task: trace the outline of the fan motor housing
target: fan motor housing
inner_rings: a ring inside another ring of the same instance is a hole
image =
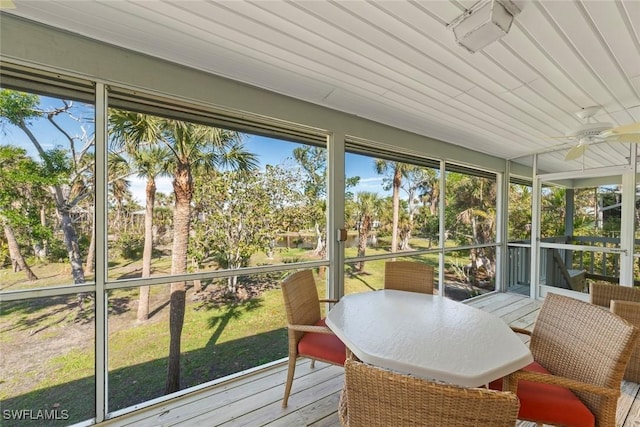
[[[592,137],[600,135],[601,133],[611,129],[613,124],[601,122],[596,122],[594,123],[586,123],[571,131],[566,134],[567,137],[575,138]]]

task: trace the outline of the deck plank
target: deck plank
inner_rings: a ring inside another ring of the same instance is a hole
[[[286,414],[297,411],[319,399],[327,396],[332,393],[336,393],[341,389],[343,382],[343,371],[341,367],[316,364],[316,368],[312,369],[307,365],[307,371],[294,379],[292,391],[287,408],[282,408],[281,404],[284,387],[284,382],[273,384],[267,390],[255,390],[251,396],[242,399],[229,402],[221,411],[206,412],[190,420],[190,425],[223,426],[251,426],[262,425],[269,421],[279,418]],[[304,370],[297,367],[296,372]]]
[[[624,381],[621,388],[621,395],[618,402],[616,417],[620,422],[621,427],[640,427],[640,384]]]
[[[328,396],[316,400],[317,396],[311,400],[310,404],[287,414],[267,424],[270,427],[307,426],[315,425],[336,426],[341,426],[336,411],[338,405],[340,392],[343,382],[342,377],[337,381],[332,381],[334,388]]]
[[[167,426],[186,427],[194,425],[221,426],[265,426],[274,427],[291,426],[340,427],[337,408],[344,377],[342,368],[336,366],[319,363],[312,369],[308,360],[300,359],[297,364],[295,377],[288,408],[281,407],[287,368],[286,363],[278,364],[242,377],[199,391],[183,403],[167,402],[100,424],[106,426]],[[531,329],[537,316],[541,303],[521,295],[508,293],[491,295],[471,301],[469,305],[495,314],[512,326]],[[618,407],[617,418],[619,427],[640,427],[640,385],[624,381]],[[519,421],[516,427],[535,427],[535,423]]]

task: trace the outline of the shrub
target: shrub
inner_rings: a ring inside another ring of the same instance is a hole
[[[114,245],[115,251],[123,258],[129,260],[137,260],[142,258],[144,243],[144,238],[138,234],[128,233],[121,233],[118,237]]]

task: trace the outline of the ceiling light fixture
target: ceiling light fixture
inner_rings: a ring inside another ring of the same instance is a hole
[[[447,27],[452,29],[457,43],[472,53],[482,50],[483,48],[507,34],[513,21],[515,15],[520,14],[520,9],[512,0],[480,0],[458,17],[451,22]]]

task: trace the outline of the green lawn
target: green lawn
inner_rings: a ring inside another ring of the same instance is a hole
[[[3,353],[10,355],[12,366],[3,366],[0,385],[2,409],[40,409],[67,408],[73,419],[53,425],[62,425],[93,417],[94,386],[94,320],[78,313],[77,298],[73,295],[3,303],[0,315],[0,343]],[[190,289],[187,294],[187,307],[182,337],[182,386],[186,388],[285,357],[287,350],[284,307],[278,285],[284,274],[278,273],[251,277],[251,283],[262,285],[258,296],[246,300],[221,302],[210,298],[217,285],[209,283],[202,292],[197,294]],[[163,395],[168,347],[168,285],[152,286],[152,317],[145,323],[136,323],[137,288],[110,291],[108,324],[109,410],[113,411]],[[347,294],[383,288],[384,261],[366,261],[364,272],[357,272],[350,266],[345,267],[345,288]],[[251,263],[258,265],[270,262],[292,262],[308,259],[310,251],[298,249],[278,251],[276,260],[266,260],[262,254],[253,258]],[[111,277],[129,277],[137,271],[137,264],[121,260],[112,262]],[[58,274],[64,274],[66,265],[43,266],[39,271],[48,273],[45,282]],[[438,254],[418,256],[421,261],[437,266]],[[154,261],[154,271],[162,271],[169,266],[167,258]],[[324,279],[318,278],[319,295],[325,294]],[[385,253],[384,249],[367,249],[367,255]],[[346,257],[356,256],[356,248],[346,250]],[[91,313],[92,301],[85,301],[86,312]],[[15,273],[1,272],[3,279]],[[11,277],[9,283],[19,280]]]

